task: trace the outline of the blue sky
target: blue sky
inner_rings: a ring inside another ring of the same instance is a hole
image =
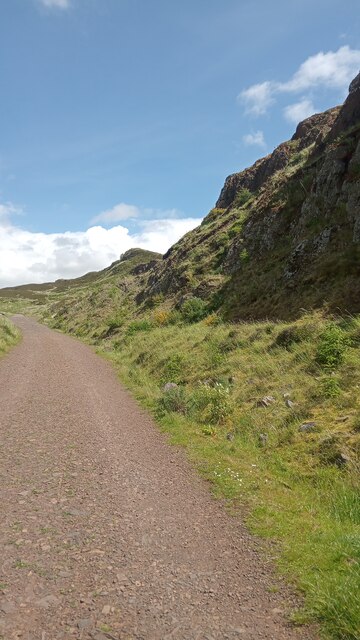
[[[360,67],[360,12],[357,0],[183,0],[2,0],[0,10],[0,80],[2,89],[0,107],[0,284],[76,275],[93,268],[101,268],[135,242],[147,248],[163,250],[200,220],[215,203],[226,176],[247,166],[293,134],[297,120],[343,101],[349,81]]]

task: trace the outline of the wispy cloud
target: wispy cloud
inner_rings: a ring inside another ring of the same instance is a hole
[[[244,104],[246,113],[252,114],[256,116],[264,114],[275,101],[273,96],[274,90],[273,83],[269,81],[265,81],[265,82],[253,85],[239,94],[238,101]]]
[[[142,218],[142,220],[150,219],[154,220],[159,219],[179,219],[184,218],[184,214],[180,211],[174,208],[165,210],[150,208],[142,208],[125,203],[120,203],[109,209],[104,211],[93,217],[90,222],[92,224],[102,223],[108,225],[117,222]]]
[[[34,233],[12,223],[10,219],[12,215],[21,212],[20,208],[10,203],[0,203],[0,286],[8,286],[30,282],[43,282],[63,278],[73,278],[90,271],[102,269],[118,258],[124,252],[134,246],[163,253],[187,232],[200,224],[201,219],[192,218],[172,219],[158,219],[139,221],[137,231],[133,234],[124,225],[117,225],[107,228],[97,225],[83,231],[46,234],[47,233]]]
[[[264,138],[264,134],[262,131],[258,130],[258,131],[244,135],[243,137],[243,141],[245,145],[252,146],[258,146],[264,148],[266,147],[266,143]]]
[[[91,221],[92,224],[102,222],[107,224],[136,218],[140,215],[140,210],[138,207],[124,203],[119,203],[112,208],[104,211],[94,217]]]
[[[315,108],[311,100],[304,97],[303,99],[293,104],[286,106],[283,111],[285,117],[290,123],[296,124],[305,119],[311,115],[315,113]]]
[[[38,0],[43,7],[49,8],[66,9],[70,8],[70,0]]]
[[[241,92],[238,97],[239,103],[243,104],[246,113],[258,116],[265,114],[276,99],[276,95],[302,93],[321,88],[338,90],[345,95],[348,85],[360,69],[360,50],[351,48],[346,45],[341,47],[337,51],[321,52],[307,58],[300,66],[290,79],[285,82],[280,82],[269,80],[251,86]],[[302,104],[305,112],[305,106],[311,106],[310,96],[304,96],[298,105]],[[285,117],[291,116],[291,107],[295,106],[290,104],[290,111],[285,113]]]
[[[4,203],[0,203],[0,226],[2,227],[7,224],[9,224],[10,219],[12,215],[18,215],[23,213],[22,207],[16,205],[11,202],[6,202]]]

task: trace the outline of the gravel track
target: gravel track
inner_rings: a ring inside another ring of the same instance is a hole
[[[0,639],[65,640],[75,638],[86,640],[235,640],[315,638],[311,631],[292,628],[286,621],[285,613],[295,601],[280,585],[279,593],[271,593],[275,578],[257,550],[256,543],[238,519],[229,516],[222,505],[210,496],[206,483],[191,469],[182,452],[167,444],[166,437],[159,433],[151,420],[120,385],[112,368],[88,347],[73,339],[52,331],[23,316],[15,316],[14,321],[23,333],[23,341],[0,362],[0,478],[1,486]]]

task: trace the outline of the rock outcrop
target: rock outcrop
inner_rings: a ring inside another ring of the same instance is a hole
[[[281,144],[269,155],[259,160],[251,167],[241,172],[230,175],[227,179],[216,204],[216,208],[226,208],[231,206],[238,192],[242,189],[247,189],[252,192],[255,192],[263,186],[266,181],[278,171],[282,169],[289,163],[294,152],[294,148],[289,141]],[[296,151],[298,152],[325,138],[331,129],[340,111],[340,107],[336,107],[323,113],[313,115],[303,121],[297,126],[296,131],[291,140],[300,142],[296,147]]]
[[[213,308],[221,308],[223,314],[230,318],[275,316],[282,317],[296,316],[302,308],[325,307],[331,310],[339,309],[360,312],[360,73],[350,85],[349,94],[343,105],[312,116],[299,124],[291,140],[282,144],[269,155],[259,160],[251,167],[227,178],[216,205],[200,226],[180,240],[149,273],[148,279],[138,296],[139,305],[160,294],[171,298],[179,305],[185,296],[194,295],[205,298]]]
[[[345,131],[352,127],[358,127],[360,123],[360,71],[359,73],[350,84],[349,90],[349,94],[337,117],[326,142],[334,140]]]

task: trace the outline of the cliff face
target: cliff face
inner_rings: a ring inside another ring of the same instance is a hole
[[[241,172],[230,175],[226,180],[216,205],[219,208],[226,208],[232,204],[236,195],[240,189],[248,189],[254,192],[263,186],[266,181],[278,171],[286,167],[292,157],[294,148],[291,142],[299,142],[295,147],[297,152],[301,151],[314,143],[323,139],[330,130],[340,110],[339,106],[320,114],[316,114],[308,118],[299,124],[291,141],[280,144],[270,155],[257,161],[252,167]]]
[[[214,308],[220,307],[228,318],[296,316],[302,308],[325,307],[331,310],[360,311],[360,73],[350,85],[349,95],[344,105],[310,117],[299,124],[292,139],[282,144],[270,155],[258,161],[250,168],[228,177],[215,207],[196,230],[191,232],[174,245],[152,271],[137,301],[141,304],[161,294],[169,297],[178,305],[188,294],[206,298]]]

